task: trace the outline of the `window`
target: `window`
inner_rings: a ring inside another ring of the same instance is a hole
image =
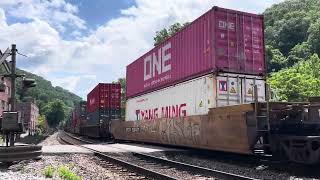
[[[10,87],[8,85],[7,90],[7,94],[10,95]]]
[[[4,111],[6,107],[5,106],[5,101],[1,100],[1,106]]]

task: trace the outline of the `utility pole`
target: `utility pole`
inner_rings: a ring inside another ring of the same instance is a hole
[[[14,111],[16,110],[15,105],[15,81],[17,76],[16,75],[16,45],[14,44],[12,44],[12,48],[11,50],[12,54],[11,57],[12,55],[11,68],[11,100],[10,98],[11,109],[9,110]]]
[[[11,90],[10,107],[10,111],[15,112],[16,110],[15,103],[16,105],[15,98],[15,81],[17,76],[16,75],[16,44],[12,44],[11,53],[11,72],[10,76],[11,84]],[[10,146],[14,146],[14,133],[12,132],[10,132]]]
[[[1,132],[5,135],[6,141],[6,147],[0,147],[0,162],[7,163],[11,163],[17,161],[36,158],[40,156],[42,152],[42,146],[32,145],[14,146],[15,135],[20,134],[24,132],[23,121],[17,111],[16,106],[16,99],[15,95],[16,91],[16,79],[23,77],[22,82],[22,87],[25,92],[28,88],[37,86],[35,80],[30,78],[25,78],[25,75],[16,75],[16,56],[18,52],[15,44],[12,44],[11,51],[8,47],[4,54],[0,54],[0,65],[3,65],[6,71],[6,74],[0,75],[4,77],[10,78],[11,84],[11,93],[9,101],[10,103],[9,111],[4,111],[2,115],[1,128]],[[5,92],[5,84],[0,81],[0,92]],[[11,55],[11,69],[10,66],[6,59],[6,58]]]

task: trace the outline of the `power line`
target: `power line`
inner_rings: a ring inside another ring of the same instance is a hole
[[[19,50],[16,50],[17,54],[22,55],[20,56],[29,57],[26,55],[22,54],[17,51]]]

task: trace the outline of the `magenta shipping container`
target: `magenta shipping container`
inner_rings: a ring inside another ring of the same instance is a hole
[[[243,74],[258,75],[265,75],[265,64],[263,16],[216,7],[214,7],[210,10],[170,38],[157,46],[126,67],[127,69],[126,78],[127,86],[127,99],[136,96],[180,82],[184,81],[210,73],[226,72]]]
[[[100,109],[120,109],[121,99],[121,85],[118,83],[99,83],[87,96],[87,113],[91,113],[96,111]]]

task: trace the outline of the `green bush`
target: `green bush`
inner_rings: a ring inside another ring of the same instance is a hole
[[[59,170],[59,175],[61,179],[66,180],[81,180],[81,177],[76,175],[71,171],[70,171],[68,167],[64,166],[60,166],[58,172]]]
[[[40,136],[42,135],[47,131],[46,126],[46,120],[44,115],[40,115],[38,118],[37,132]]]
[[[47,166],[44,170],[44,174],[46,178],[52,178],[53,177],[54,169],[52,166]]]

